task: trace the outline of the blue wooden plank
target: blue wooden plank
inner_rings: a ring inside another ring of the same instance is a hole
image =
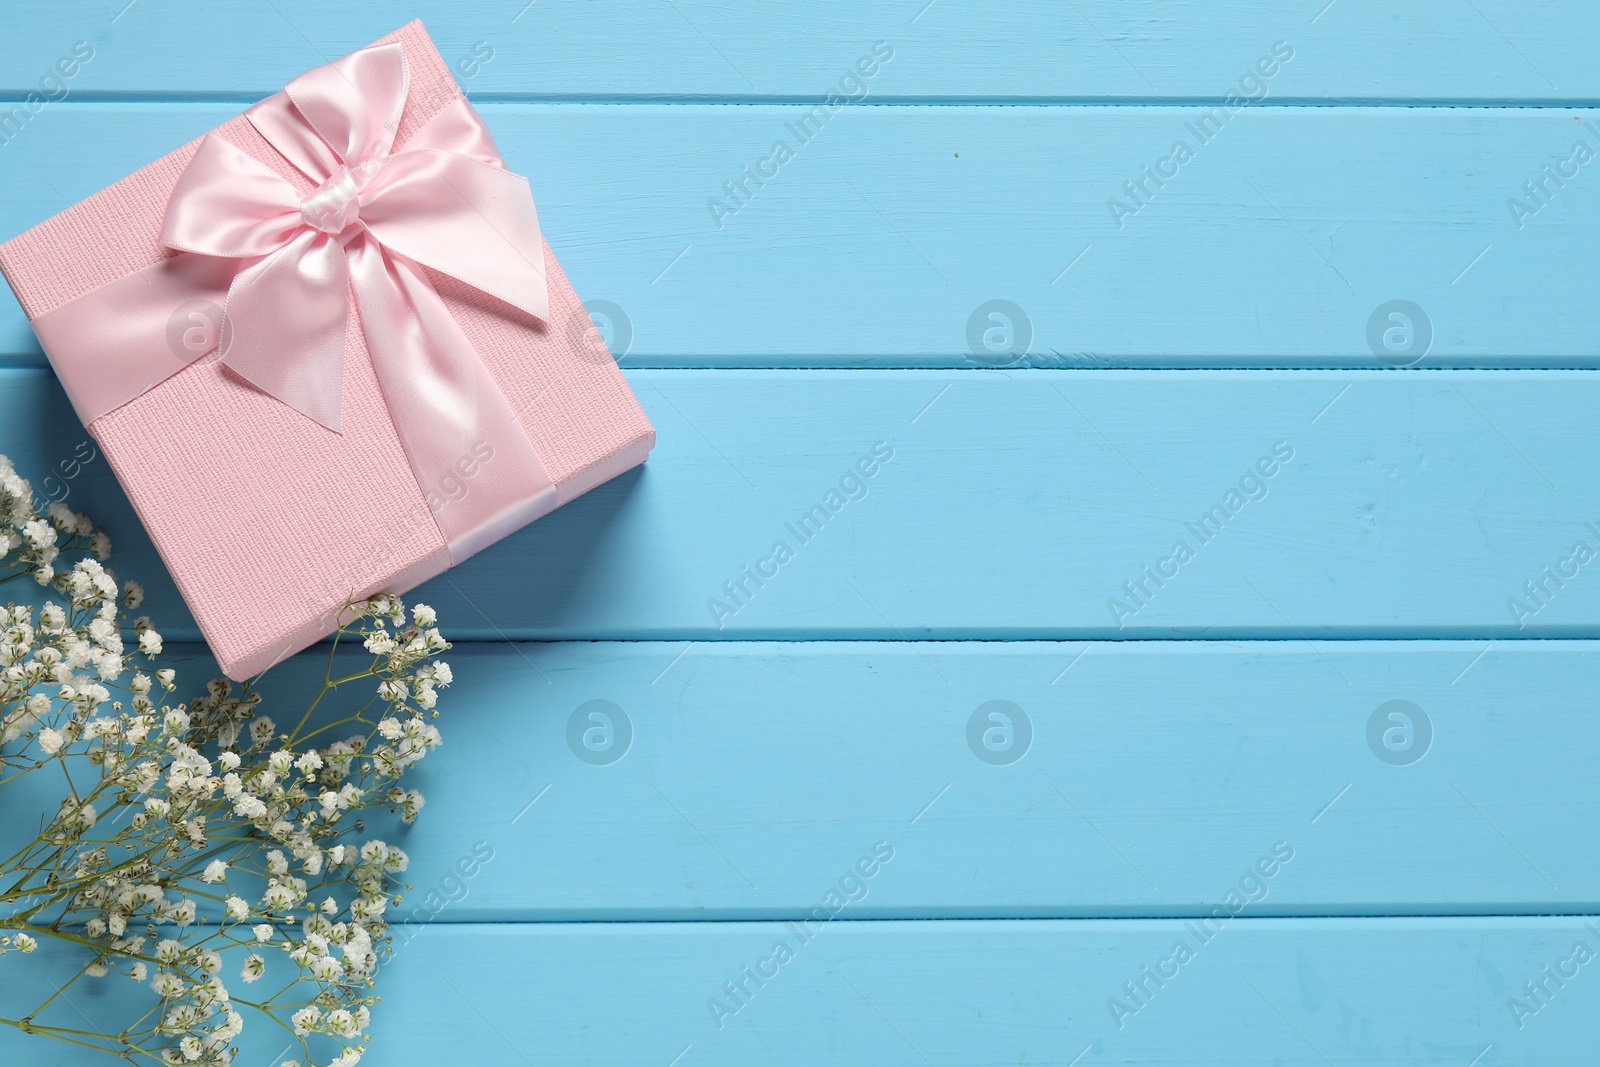
[[[393,836],[411,855],[419,887],[442,876],[479,841],[493,857],[447,910],[418,891],[398,913],[415,921],[797,920],[877,842],[888,842],[896,855],[849,906],[849,918],[1204,916],[1280,840],[1295,856],[1252,903],[1251,914],[1271,916],[1568,913],[1600,911],[1600,856],[1574,846],[1600,818],[1600,792],[1586,772],[1600,741],[1591,695],[1600,646],[1584,642],[1360,642],[890,643],[657,643],[467,644],[449,655],[457,679],[441,703],[445,745],[415,772],[428,803],[424,818]],[[327,657],[306,653],[263,680],[268,714],[291,720],[322,681]],[[191,648],[168,658],[192,690],[213,675]],[[38,789],[7,799],[18,811],[53,810],[53,797]],[[360,687],[325,703],[331,719],[371,695]],[[21,823],[0,831],[0,852],[20,846]]]
[[[1441,919],[1253,919],[1243,914],[1200,934],[1183,921],[830,922],[800,938],[788,924],[711,923],[434,926],[409,941],[381,974],[382,1003],[375,1009],[370,1063],[749,1065],[812,1067],[819,1063],[918,1065],[1091,1064],[1228,1064],[1249,1067],[1327,1067],[1384,1062],[1585,1067],[1593,1063],[1593,1022],[1600,1000],[1593,971],[1600,927],[1592,917]],[[103,1061],[0,1028],[0,1060],[77,1067]],[[126,978],[70,994],[92,1018],[108,1023],[135,998]],[[0,1001],[36,975],[58,983],[71,972],[38,954],[0,968]],[[246,1033],[238,1063],[279,1063],[287,1035],[258,1023]],[[1113,1002],[1137,1011],[1113,1017]]]
[[[491,548],[422,589],[457,638],[718,640],[744,638],[1487,638],[1600,636],[1600,592],[1575,545],[1600,548],[1594,412],[1600,380],[1586,372],[1090,372],[1074,375],[915,372],[632,371],[629,378],[661,437],[652,461]],[[0,374],[0,447],[39,477],[72,457],[84,437],[52,379],[40,370]],[[150,610],[174,639],[197,636],[102,461],[72,484],[121,545],[117,566],[146,580]]]
[[[653,461],[423,588],[455,637],[555,639],[457,648],[442,749],[422,769],[430,808],[404,841],[414,859],[398,958],[385,972],[373,1062],[760,1063],[1588,1064],[1596,1000],[1574,946],[1600,954],[1600,863],[1585,846],[1600,805],[1587,765],[1600,731],[1586,705],[1597,645],[1600,599],[1581,575],[1600,546],[1590,373],[1456,373],[1439,368],[1593,368],[1595,209],[1574,144],[1600,147],[1591,11],[1552,0],[1413,5],[1311,0],[1289,9],[1240,0],[1023,0],[1002,11],[938,0],[737,4],[422,1],[405,15],[287,0],[217,14],[200,42],[192,8],[159,0],[75,0],[14,13],[0,46],[0,236],[9,236],[202,131],[292,76],[421,14],[541,203],[542,223],[582,294],[600,304],[662,443]],[[15,306],[1,304],[0,448],[107,523],[170,639],[196,635],[105,464],[88,447]],[[1194,130],[1278,40],[1294,53],[1223,130]],[[0,965],[0,1010],[72,971],[44,954]],[[95,50],[35,116],[14,111],[80,39]],[[110,1025],[126,984],[73,994],[69,1022]],[[797,154],[741,204],[726,192],[783,137]],[[862,97],[805,139],[786,131],[831,89]],[[79,1062],[2,1028],[0,1062]],[[267,681],[272,700],[303,692],[322,661],[303,655]],[[627,748],[584,745],[583,727],[627,721]],[[1105,373],[1116,368],[1299,368],[1299,373]],[[277,1036],[258,1027],[239,1062],[276,1062]],[[840,79],[881,40],[894,56],[858,83]],[[1165,182],[1146,177],[1180,138],[1196,149]],[[1238,922],[1193,925],[1231,892],[1244,895]],[[1180,938],[1197,953],[1161,982],[1149,977]],[[170,658],[198,681],[204,652],[175,644]],[[456,862],[480,842],[495,859],[463,879]],[[848,899],[818,933],[791,924]],[[759,981],[781,939],[797,954]]]
[[[1066,5],[1028,0],[997,7],[924,0],[890,0],[866,6],[846,0],[763,0],[735,5],[618,0],[601,8],[577,1],[418,0],[402,10],[290,0],[234,8],[199,27],[185,4],[151,0],[74,0],[17,11],[0,46],[1,89],[9,96],[28,91],[76,39],[92,42],[95,58],[67,84],[76,93],[263,95],[297,73],[367,43],[408,17],[421,17],[466,86],[475,94],[581,98],[823,96],[877,39],[895,47],[894,65],[871,90],[886,97],[1107,99],[1222,98],[1279,39],[1295,47],[1295,63],[1271,92],[1296,98],[1539,102],[1600,97],[1600,81],[1589,54],[1589,10],[1560,0],[1477,0],[1467,8],[1435,1],[1399,8],[1374,0],[1264,5],[1246,0],[1086,0]]]
[[[511,165],[530,176],[549,240],[586,300],[605,302],[608,334],[631,366],[1031,366],[1080,370],[1125,366],[1594,366],[1596,319],[1586,286],[1595,261],[1600,209],[1573,146],[1600,156],[1600,112],[1544,109],[1276,108],[1239,113],[1217,131],[1197,108],[863,108],[840,113],[801,144],[799,107],[495,105],[484,112]],[[0,187],[0,233],[15,234],[215,125],[237,105],[81,104],[43,114],[6,148]],[[15,303],[0,300],[0,360],[37,366],[41,355]],[[1196,154],[1180,168],[1170,155],[1179,140]],[[777,175],[756,186],[744,174],[758,164]],[[795,157],[778,168],[773,145],[791,144]],[[1145,167],[1176,170],[1170,181],[1146,176]],[[1395,301],[1410,302],[1409,319],[1391,318]],[[1545,176],[1543,165],[1566,167],[1575,177]]]

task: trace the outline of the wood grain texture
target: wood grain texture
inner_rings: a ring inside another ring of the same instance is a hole
[[[1246,0],[1081,0],[1071,5],[1025,0],[997,7],[938,0],[892,0],[866,5],[845,0],[764,0],[736,5],[625,0],[599,6],[574,0],[418,0],[401,8],[288,0],[233,10],[200,29],[186,6],[161,0],[75,0],[16,11],[0,50],[1,92],[24,93],[75,39],[90,40],[97,56],[72,83],[79,93],[258,96],[275,91],[296,73],[368,43],[408,18],[419,17],[473,94],[593,98],[823,96],[875,39],[893,42],[897,58],[876,92],[898,98],[1140,99],[1182,97],[1221,98],[1262,52],[1281,38],[1297,48],[1293,82],[1277,87],[1282,94],[1321,100],[1560,101],[1600,97],[1600,84],[1588,46],[1589,11],[1561,0],[1477,0],[1469,7],[1433,2],[1397,9],[1378,0],[1305,0],[1268,6]],[[480,42],[493,50],[492,60],[473,63]]]
[[[1600,156],[1600,119],[1592,109],[1252,108],[1199,130],[1209,109],[1176,107],[845,107],[801,143],[804,107],[485,104],[484,116],[512,167],[530,176],[546,236],[628,367],[1034,366],[1053,369],[1238,366],[1387,368],[1389,359],[1426,367],[1595,366],[1595,314],[1589,291],[1600,233],[1598,178],[1569,158],[1579,142]],[[0,234],[16,233],[198,135],[238,110],[238,104],[67,104],[40,113],[0,156]],[[40,366],[42,357],[18,309],[8,300],[0,314],[0,361]],[[1373,344],[1392,323],[1378,309],[1394,299],[1418,305],[1428,334],[1391,335],[1404,357]],[[996,324],[981,307],[1008,300],[1013,333],[984,334]],[[743,180],[751,194],[736,211],[725,186]],[[1187,164],[1165,163],[1179,140],[1195,152]],[[756,165],[777,173],[758,188],[743,176]],[[1177,174],[1158,187],[1142,168],[1160,166]],[[1576,177],[1547,179],[1544,166],[1564,165]],[[795,152],[780,168],[773,151],[780,140]],[[1545,182],[1540,201],[1523,191],[1529,182]],[[1113,197],[1135,214],[1112,214]],[[1143,181],[1138,200],[1123,187]],[[1513,216],[1512,197],[1531,213]]]
[[[1595,418],[1600,381],[1585,373],[1096,372],[1064,377],[1030,373],[633,371],[629,377],[661,439],[650,463],[496,545],[420,589],[455,637],[480,639],[981,638],[1487,638],[1600,636],[1600,585],[1573,552],[1578,542],[1600,551]],[[12,457],[38,478],[72,456],[82,438],[57,387],[44,371],[9,371],[0,376],[0,413]],[[109,526],[124,572],[145,577],[152,611],[173,639],[196,636],[102,460],[66,486]]]
[[[1572,164],[1577,142],[1600,151],[1600,87],[1589,8],[1554,0],[1387,5],[1377,0],[1022,0],[1016,3],[420,0],[405,11],[289,0],[204,13],[168,0],[75,0],[11,11],[0,39],[0,238],[14,234],[210,128],[298,74],[420,15],[539,203],[542,225],[661,434],[653,459],[419,590],[458,641],[441,748],[420,769],[429,808],[402,840],[414,862],[368,1063],[914,1064],[1589,1065],[1600,980],[1569,971],[1578,942],[1600,954],[1593,691],[1600,624],[1595,348],[1596,163]],[[17,307],[0,300],[0,453],[111,530],[120,574],[140,578],[181,678],[210,676],[196,632],[102,458],[93,458]],[[71,976],[74,960],[44,952],[0,965],[0,1006]],[[108,1025],[134,986],[122,980],[62,998],[64,1025]],[[1420,761],[1385,748],[1383,707],[1413,703],[1433,734]],[[988,701],[1013,703],[1032,730],[1020,760],[982,743]],[[1381,346],[1387,303],[1416,304],[1430,343],[1400,352]],[[315,649],[265,679],[270,700],[293,701],[321,677]],[[35,115],[14,115],[79,40],[95,52]],[[0,1063],[91,1063],[5,1029]],[[236,1063],[277,1064],[283,1041],[257,1025]],[[1280,41],[1294,54],[1256,89],[1241,80]],[[742,178],[783,140],[795,153],[760,185]],[[1196,955],[1161,985],[1146,977],[1183,940]],[[1182,140],[1195,153],[1161,184],[1147,177]],[[893,58],[841,83],[880,40]],[[795,954],[758,985],[780,939]],[[829,91],[862,98],[817,119]],[[1261,98],[1213,115],[1239,90]]]
[[[375,828],[409,852],[414,891],[398,915],[412,922],[804,919],[832,893],[848,896],[847,919],[1205,916],[1232,892],[1251,896],[1250,915],[1600,913],[1600,859],[1589,846],[1600,803],[1586,773],[1600,742],[1591,691],[1600,645],[1571,641],[1336,643],[923,643],[883,642],[465,644],[449,655],[457,680],[441,703],[445,743],[416,773],[429,806],[415,826]],[[310,652],[267,675],[262,690],[280,721],[319,686],[328,659]],[[1412,702],[1410,725],[1380,715],[1400,764],[1378,757],[1368,731],[1375,712],[1395,699]],[[190,648],[166,658],[192,689],[212,675]],[[332,720],[371,695],[361,686],[324,704]],[[977,711],[1000,699],[1009,723]],[[19,808],[47,807],[42,794]]]
[[[423,929],[382,973],[383,995],[368,1063],[611,1064],[765,1064],[798,1067],[829,1063],[995,1067],[1008,1064],[1237,1064],[1255,1067],[1341,1067],[1382,1062],[1533,1067],[1587,1067],[1592,1064],[1593,1019],[1600,1003],[1600,981],[1572,960],[1575,944],[1600,945],[1592,917],[1255,920],[1241,915],[1202,942],[1182,921],[830,922],[802,943],[787,925],[738,922],[439,926]],[[1507,1003],[1564,961],[1576,974],[1518,1028]],[[124,978],[69,994],[89,1017],[111,1020],[132,989]],[[94,1063],[87,1055],[38,1060],[38,1045],[9,1030],[0,1034],[0,1058],[7,1062]],[[287,1039],[256,1022],[239,1062],[270,1064]],[[1171,960],[1178,941],[1189,943],[1193,956],[1159,987],[1143,973]],[[40,956],[23,962],[37,975],[60,982],[70,972]],[[1118,1028],[1107,1001],[1143,1005]],[[0,973],[0,997],[27,979],[9,966]],[[1153,994],[1133,1002],[1123,985],[1140,980]],[[715,998],[728,1008],[719,1030],[708,1002]],[[723,985],[741,981],[747,992],[736,1005]],[[788,962],[775,961],[780,940],[790,947]],[[764,967],[763,985],[743,976]]]

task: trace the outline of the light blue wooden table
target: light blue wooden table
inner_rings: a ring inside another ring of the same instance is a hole
[[[1600,551],[1600,312],[1600,75],[1597,12],[1573,0],[1167,0],[800,2],[425,0],[408,6],[254,0],[207,11],[177,0],[78,0],[9,11],[0,41],[0,117],[78,40],[95,50],[62,99],[0,134],[0,236],[16,233],[210,127],[294,76],[420,15],[537,199],[546,235],[607,335],[661,438],[652,460],[425,588],[458,645],[442,750],[422,774],[430,806],[407,841],[417,893],[448,902],[401,932],[368,1062],[572,1065],[1429,1064],[1476,1067],[1597,1063],[1600,963],[1575,963],[1577,944],[1600,954],[1599,562],[1573,563],[1576,542]],[[83,438],[19,311],[0,300],[0,450],[43,475]],[[198,636],[102,461],[73,483],[73,500],[106,522],[170,638]],[[727,592],[835,488],[844,503],[761,587]],[[595,755],[567,738],[602,700],[627,742]],[[0,1034],[4,1063],[80,1062]],[[278,672],[286,694],[321,672],[307,659]],[[470,880],[450,874],[473,851],[493,853]],[[175,657],[204,670],[198,643]]]

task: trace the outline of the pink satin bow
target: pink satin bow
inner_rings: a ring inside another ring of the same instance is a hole
[[[309,72],[245,113],[252,126],[316,188],[303,197],[287,179],[219,135],[207,135],[172,191],[159,240],[182,254],[113,282],[33,320],[36,330],[85,426],[182,371],[220,338],[219,357],[234,373],[333,432],[340,432],[351,295],[389,417],[454,564],[556,507],[558,493],[505,396],[429,279],[427,267],[533,316],[549,319],[544,250],[527,181],[506,170],[480,118],[460,96],[447,103],[394,152],[409,81],[404,49],[398,43],[371,47]],[[174,344],[175,316],[224,300],[220,335]],[[471,469],[471,489],[463,492],[460,471]]]
[[[364,322],[389,312],[394,301],[431,302],[432,287],[415,264],[424,264],[540,318],[548,315],[546,282],[534,203],[525,179],[504,170],[484,128],[459,99],[426,126],[397,154],[391,150],[407,94],[408,73],[400,44],[369,48],[295,79],[284,92],[251,108],[245,116],[277,151],[319,187],[303,199],[288,181],[226,140],[208,135],[173,190],[159,240],[173,250],[257,261],[237,271],[224,308],[222,361],[253,384],[336,432],[341,426],[342,379],[351,281]],[[423,321],[433,309],[412,308]]]

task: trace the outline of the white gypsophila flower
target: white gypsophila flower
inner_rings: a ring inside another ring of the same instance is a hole
[[[345,1067],[360,1060],[378,962],[391,945],[384,913],[398,899],[405,852],[349,833],[385,811],[408,824],[423,807],[423,795],[398,780],[440,741],[428,720],[452,674],[435,656],[446,647],[433,609],[383,594],[350,609],[340,630],[376,653],[364,672],[382,709],[369,720],[360,701],[336,712],[337,696],[325,701],[317,719],[287,712],[294,729],[280,734],[256,690],[216,680],[197,699],[178,702],[173,669],[137,671],[130,657],[162,653],[163,643],[150,619],[126,620],[120,613],[141,603],[144,591],[88,556],[111,549],[85,518],[58,506],[39,527],[31,491],[5,496],[19,481],[0,457],[0,578],[24,569],[45,589],[40,606],[0,607],[0,739],[40,744],[36,754],[70,762],[76,791],[45,824],[49,855],[28,888],[62,885],[53,905],[92,948],[86,976],[123,973],[159,999],[144,1021],[108,1040],[128,1057],[226,1067],[245,1019],[233,1009],[213,944],[278,944],[320,989],[309,994],[274,993],[264,1010],[280,1019],[314,997],[315,1011],[296,1013],[300,1030],[330,1035],[347,1045],[334,1062]],[[226,924],[250,922],[254,909],[244,896],[218,892],[221,924],[202,920],[184,888],[234,882],[236,872],[266,869],[260,915],[286,924],[281,939],[273,922],[257,922],[243,938]],[[341,714],[360,731],[310,748],[307,742]],[[265,976],[264,952],[246,955],[238,979],[249,984]],[[0,950],[23,951],[33,940],[17,934],[0,940]],[[166,934],[145,950],[147,928]]]
[[[335,980],[343,974],[343,965],[337,958],[324,955],[312,961],[309,968],[312,977],[321,982],[330,982]]]
[[[400,803],[403,823],[413,824],[425,805],[425,798],[419,790],[411,789],[405,792]]]
[[[47,754],[52,756],[59,752],[62,747],[64,739],[60,732],[50,727],[45,727],[38,733],[38,745]]]
[[[178,996],[185,988],[185,984],[179,976],[171,972],[162,971],[150,982],[150,987],[159,997],[166,999]]]
[[[56,531],[48,522],[36,519],[25,523],[21,532],[31,546],[36,549],[44,549],[54,546],[57,538]]]
[[[239,796],[232,805],[236,813],[247,819],[259,819],[267,813],[266,804],[259,798],[247,794]]]
[[[272,737],[276,729],[273,720],[265,716],[260,716],[250,722],[249,731],[253,744],[258,746],[264,743]]]
[[[12,942],[15,948],[20,952],[24,954],[32,953],[37,946],[37,942],[34,937],[26,933],[18,933],[12,937]]]
[[[89,636],[94,643],[102,647],[120,650],[122,644],[120,635],[112,620],[103,617],[93,619],[88,626]]]

